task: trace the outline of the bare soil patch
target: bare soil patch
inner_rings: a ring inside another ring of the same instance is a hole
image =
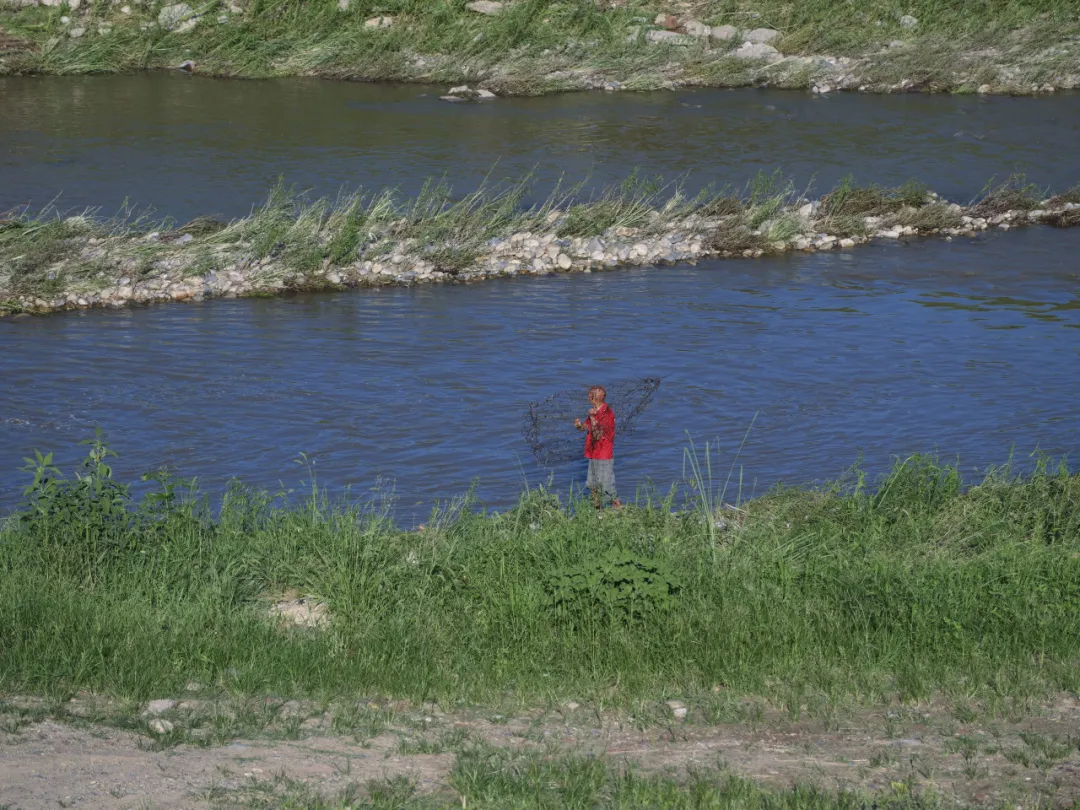
[[[405,778],[421,793],[455,795],[449,782],[457,750],[477,745],[501,748],[521,756],[589,755],[682,779],[690,772],[720,767],[777,789],[797,784],[879,793],[903,784],[966,805],[1024,804],[1038,800],[1062,807],[1080,798],[1080,702],[1071,695],[1047,703],[993,711],[943,702],[852,711],[840,716],[793,719],[790,714],[747,702],[746,722],[713,724],[692,707],[686,721],[677,720],[664,705],[643,709],[636,716],[577,706],[503,714],[481,709],[443,714],[437,707],[382,702],[331,706],[271,699],[243,703],[188,699],[157,715],[81,698],[57,708],[35,700],[9,700],[0,709],[0,806],[26,809],[66,807],[125,808],[210,808],[283,796],[292,791],[325,796],[362,795],[371,784]],[[237,739],[211,738],[207,728],[231,733],[224,720],[254,717]],[[151,723],[166,719],[166,734],[150,732]]]

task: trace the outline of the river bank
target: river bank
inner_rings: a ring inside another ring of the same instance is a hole
[[[564,500],[543,489],[527,491],[504,513],[487,512],[467,495],[436,508],[416,531],[399,529],[385,501],[336,500],[313,485],[306,494],[268,493],[233,483],[215,508],[193,482],[163,471],[146,476],[151,488],[140,498],[112,472],[111,452],[99,434],[72,479],[40,453],[23,468],[27,488],[14,516],[0,524],[0,641],[5,651],[0,687],[7,694],[92,694],[141,701],[189,692],[189,683],[222,685],[233,696],[271,694],[300,699],[370,694],[453,706],[472,702],[594,700],[612,708],[637,709],[639,702],[677,698],[695,713],[719,697],[757,695],[779,706],[854,706],[925,700],[941,693],[958,702],[1008,703],[1076,689],[1080,517],[1074,507],[1080,479],[1060,464],[1044,458],[1025,476],[1001,467],[965,488],[958,468],[921,456],[906,458],[878,481],[781,489],[743,502],[717,482],[709,458],[695,451],[685,496],[635,498],[621,510],[596,511],[588,500]]]
[[[15,213],[0,224],[0,314],[35,314],[61,310],[362,287],[469,282],[498,277],[603,271],[620,267],[674,264],[709,257],[748,258],[788,252],[845,249],[873,241],[935,235],[947,239],[1035,224],[1065,227],[1080,225],[1080,187],[1052,196],[1016,177],[988,189],[968,206],[949,202],[914,182],[898,188],[860,187],[847,180],[819,199],[807,200],[776,175],[759,175],[742,194],[709,189],[689,198],[679,188],[633,177],[588,199],[578,199],[575,190],[554,193],[543,203],[524,208],[528,182],[497,188],[485,187],[458,199],[446,183],[430,183],[416,198],[404,199],[393,191],[310,201],[279,185],[252,215],[229,222],[200,217],[184,225],[138,219],[102,220],[89,213],[73,216],[47,211],[33,216]]]
[[[470,82],[496,94],[532,95],[581,89],[641,90],[696,86],[766,86],[816,91],[1038,93],[1080,87],[1080,19],[1074,6],[1054,0],[946,9],[928,0],[911,0],[901,9],[882,0],[839,11],[831,3],[784,4],[770,0],[736,3],[555,3],[543,1],[411,4],[342,0],[317,4],[236,0],[203,4],[169,3],[90,4],[74,0],[8,0],[0,9],[0,75],[22,73],[65,74],[126,72],[179,67],[216,77],[312,76],[356,80],[461,84]]]
[[[502,514],[486,513],[466,498],[435,512],[419,531],[400,530],[380,503],[332,502],[316,488],[296,500],[234,485],[215,511],[192,483],[161,473],[139,503],[111,472],[108,448],[97,439],[76,479],[66,479],[41,455],[25,471],[29,487],[15,517],[0,523],[0,743],[0,800],[23,807],[125,805],[134,799],[177,807],[197,795],[210,807],[542,807],[615,807],[910,808],[1059,806],[1080,797],[1076,773],[1078,568],[1078,476],[1045,459],[1026,477],[999,470],[966,489],[957,470],[918,456],[902,461],[876,485],[786,489],[727,507],[703,465],[692,500],[637,501],[616,513],[533,490]]]

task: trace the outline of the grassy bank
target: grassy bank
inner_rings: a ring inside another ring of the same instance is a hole
[[[704,0],[684,3],[517,0],[493,16],[470,11],[463,0],[351,0],[343,11],[335,1],[213,0],[189,5],[191,23],[185,15],[159,17],[163,3],[84,3],[78,8],[2,7],[0,25],[9,35],[0,47],[0,73],[109,73],[168,67],[193,59],[197,71],[211,75],[249,77],[311,75],[337,78],[448,83],[479,82],[496,92],[533,94],[578,88],[647,89],[684,85],[733,86],[761,83],[789,87],[829,86],[853,89],[1029,92],[1080,85],[1080,18],[1076,4],[1062,0],[1027,0],[1023,3],[866,0],[854,6],[816,0],[792,4],[775,0]],[[779,33],[771,43],[780,53],[738,54],[742,33],[724,41],[706,36],[656,43],[648,38],[659,13],[670,14],[677,31],[695,31],[694,24],[734,26],[740,32],[766,27]]]
[[[846,704],[877,704],[941,694],[960,704],[1004,705],[1018,699],[1080,689],[1076,664],[1080,650],[1080,478],[1046,462],[1024,478],[1000,472],[965,491],[955,470],[921,458],[907,459],[873,489],[856,476],[852,487],[778,491],[732,509],[721,509],[707,475],[695,482],[696,499],[675,510],[670,500],[651,499],[602,516],[583,504],[566,504],[543,492],[530,492],[504,514],[483,514],[462,501],[437,511],[422,531],[399,531],[384,509],[333,504],[318,492],[296,501],[235,487],[213,514],[202,496],[167,476],[135,506],[126,488],[110,477],[104,448],[94,447],[79,479],[60,480],[45,458],[38,461],[23,510],[0,531],[0,691],[62,697],[80,689],[136,700],[181,693],[192,680],[234,693],[321,697],[386,695],[452,705],[476,701],[540,702],[576,697],[604,707],[632,707],[677,696],[710,721],[741,717],[739,696],[758,694],[791,714],[816,716]],[[330,621],[307,628],[268,620],[270,606],[288,593],[325,603]]]
[[[1036,223],[1065,227],[1080,225],[1080,186],[1054,195],[1018,176],[990,183],[967,206],[948,202],[914,181],[897,188],[861,186],[848,177],[819,199],[809,200],[779,174],[759,174],[742,189],[709,187],[697,194],[636,173],[621,183],[588,194],[579,187],[555,189],[547,198],[531,205],[529,179],[488,186],[460,196],[445,182],[432,181],[413,199],[392,190],[315,200],[279,185],[251,215],[228,222],[204,216],[182,225],[126,213],[107,219],[94,212],[14,211],[0,217],[0,315],[163,301],[274,294],[298,290],[333,290],[377,285],[461,282],[497,277],[672,264],[711,256],[738,257],[851,247],[872,240],[936,234],[947,237]]]

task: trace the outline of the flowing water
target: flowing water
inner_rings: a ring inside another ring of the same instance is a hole
[[[619,485],[625,497],[651,481],[663,489],[681,476],[686,442],[719,439],[723,452],[714,472],[724,477],[751,422],[754,426],[737,462],[745,493],[839,476],[860,456],[871,473],[912,452],[937,451],[969,471],[1032,452],[1071,453],[1080,434],[1078,232],[1037,228],[948,241],[929,239],[819,254],[477,284],[205,303],[0,320],[0,505],[10,508],[27,476],[16,469],[33,449],[53,450],[64,467],[81,457],[77,443],[102,426],[120,455],[116,470],[124,479],[165,464],[217,491],[234,475],[255,486],[295,488],[309,475],[296,461],[304,453],[322,483],[357,497],[393,481],[401,515],[414,520],[434,501],[460,495],[475,481],[482,501],[499,508],[550,475],[561,492],[584,476],[579,463],[544,471],[531,462],[520,428],[527,403],[564,388],[643,375],[666,375],[660,394],[632,437],[617,444]],[[307,82],[220,82],[165,75],[99,79],[0,79],[0,206],[44,201],[63,188],[67,203],[116,206],[127,196],[175,216],[244,212],[278,174],[322,191],[359,184],[414,189],[433,172],[475,185],[495,160],[506,177],[535,166],[542,184],[558,176],[618,179],[637,165],[670,175],[691,170],[703,181],[741,183],[758,168],[781,168],[803,183],[816,173],[824,186],[850,170],[860,179],[894,184],[914,175],[955,198],[973,197],[988,176],[1024,168],[1035,181],[1067,186],[1080,177],[1080,99],[810,96],[752,91],[621,95],[583,94],[458,107],[437,100],[433,89]]]
[[[596,184],[624,179],[635,167],[670,179],[688,174],[691,187],[711,183],[741,186],[758,171],[782,171],[802,187],[826,190],[850,171],[858,181],[898,184],[914,176],[950,198],[966,203],[990,180],[1020,170],[1040,184],[1069,185],[1080,180],[1080,95],[1033,98],[834,94],[822,99],[803,93],[753,90],[638,93],[581,93],[539,98],[509,98],[483,104],[452,104],[438,100],[439,88],[328,82],[322,80],[226,81],[176,75],[151,74],[122,77],[0,77],[0,210],[28,203],[39,207],[60,194],[60,206],[96,206],[111,215],[127,200],[182,219],[204,214],[242,215],[263,198],[277,178],[331,196],[340,189],[398,187],[414,193],[428,176],[446,176],[465,191],[487,177],[516,179],[535,169],[539,195],[562,176],[575,183],[588,175]]]
[[[649,374],[667,375],[659,394],[632,438],[617,445],[619,484],[625,496],[651,479],[663,488],[679,478],[688,435],[699,443],[720,437],[724,473],[756,413],[757,419],[739,459],[747,491],[840,475],[861,453],[870,472],[884,470],[893,456],[936,450],[969,470],[1038,448],[1056,454],[1072,451],[1080,434],[1080,375],[1075,373],[1080,348],[1079,231],[1031,230],[947,243],[932,240],[813,255],[540,279],[519,279],[464,286],[226,301],[114,312],[98,311],[0,322],[0,368],[4,381],[0,427],[0,488],[9,504],[17,493],[19,459],[36,447],[74,462],[77,442],[102,426],[121,455],[117,469],[126,476],[168,464],[214,490],[233,474],[260,486],[299,486],[307,474],[292,462],[305,452],[322,483],[362,495],[382,478],[394,481],[404,514],[464,492],[475,478],[483,502],[499,507],[515,499],[524,481],[544,482],[520,433],[527,402],[568,386]],[[562,492],[584,470],[571,464],[553,471]]]

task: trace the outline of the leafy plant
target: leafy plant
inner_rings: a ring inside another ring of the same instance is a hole
[[[33,481],[24,490],[22,522],[33,527],[59,527],[69,532],[74,529],[94,546],[102,536],[118,534],[130,526],[130,515],[127,508],[131,498],[128,485],[114,480],[107,458],[117,456],[107,445],[99,427],[93,439],[83,440],[80,445],[89,445],[90,449],[82,464],[82,471],[77,471],[75,480],[66,479],[52,462],[52,454],[43,455],[36,451],[33,459],[25,457],[26,465],[20,469],[33,473]]]
[[[682,589],[681,580],[666,562],[637,555],[628,549],[612,548],[603,554],[580,564],[557,572],[547,581],[548,604],[559,617],[570,617],[578,620],[589,615],[627,622],[641,619],[650,612],[671,607],[675,597]]]

